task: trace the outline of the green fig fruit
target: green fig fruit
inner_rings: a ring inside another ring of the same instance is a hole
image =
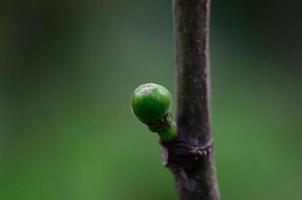
[[[141,85],[137,88],[135,90],[131,101],[132,109],[137,118],[141,120],[143,122],[148,123],[154,121],[159,120],[165,117],[170,109],[170,108],[172,104],[172,96],[170,92],[164,87],[160,85],[152,83],[147,83],[142,85]]]
[[[157,132],[161,140],[164,141],[169,140],[173,138],[176,132],[176,127],[172,120],[172,115],[169,111],[171,107],[172,103],[172,96],[170,92],[164,87],[160,85],[152,83],[148,83],[141,85],[135,90],[131,100],[132,111],[138,119],[147,125],[152,132]]]

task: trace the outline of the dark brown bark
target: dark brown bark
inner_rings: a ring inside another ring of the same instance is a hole
[[[210,128],[210,112],[209,108],[210,98],[209,92],[210,88],[209,81],[209,24],[210,0],[173,0],[174,5],[174,21],[176,48],[177,76],[177,135],[172,141],[162,142],[164,164],[171,170],[174,175],[180,200],[219,200],[219,194],[216,183],[215,167],[212,152],[212,138]]]

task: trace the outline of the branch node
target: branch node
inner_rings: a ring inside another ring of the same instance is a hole
[[[162,153],[163,165],[164,165],[169,168],[175,168],[178,166],[183,166],[183,163],[194,163],[202,161],[208,159],[212,151],[212,147],[213,143],[211,139],[206,143],[202,145],[194,145],[179,139],[179,137],[177,136],[170,141],[162,141],[161,143],[162,149]]]

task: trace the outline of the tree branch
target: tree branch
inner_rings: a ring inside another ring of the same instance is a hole
[[[180,200],[219,200],[219,194],[216,183],[216,175],[214,161],[212,155],[212,138],[210,128],[210,111],[209,106],[210,100],[209,89],[210,91],[209,78],[209,30],[210,0],[173,0],[174,12],[174,27],[176,46],[177,80],[177,134],[171,141],[162,141],[163,156],[164,164],[171,170],[174,175]]]

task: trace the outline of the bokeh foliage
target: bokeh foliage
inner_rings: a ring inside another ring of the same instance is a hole
[[[75,1],[13,1],[4,3],[0,10],[0,111],[0,200],[64,200],[131,199],[158,200],[177,199],[171,174],[161,166],[160,151],[155,135],[135,119],[130,108],[130,96],[137,85],[147,82],[155,82],[163,85],[175,92],[175,70],[173,58],[172,13],[170,1],[148,0],[141,1],[101,0]],[[215,140],[217,166],[220,189],[224,200],[243,199],[247,200],[262,199],[270,200],[299,199],[302,195],[302,163],[301,108],[302,104],[301,83],[301,61],[295,56],[301,39],[293,37],[299,32],[296,21],[285,21],[292,18],[291,12],[296,6],[282,8],[284,15],[283,21],[274,21],[280,16],[276,9],[281,9],[278,1],[265,1],[266,10],[255,7],[255,1],[229,1],[213,0],[211,48],[212,54],[212,121]],[[290,34],[286,35],[286,30],[273,34],[277,27],[285,24]]]

